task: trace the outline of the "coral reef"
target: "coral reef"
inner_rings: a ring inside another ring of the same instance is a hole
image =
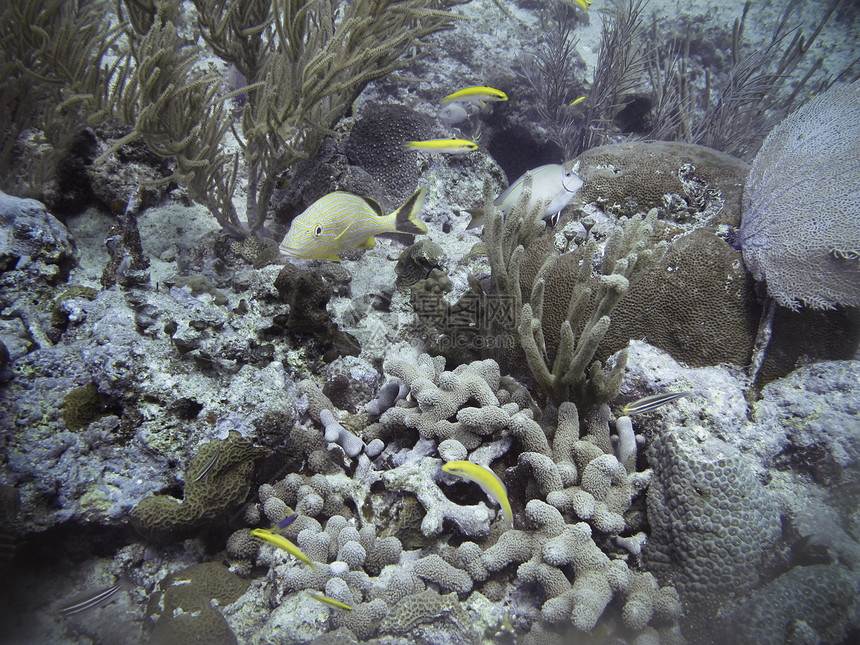
[[[652,0],[653,32],[644,32],[644,2],[620,0],[605,13],[570,4],[486,0],[119,1],[101,13],[91,3],[12,0],[0,11],[0,183],[50,200],[48,207],[0,194],[0,591],[4,643],[712,644],[717,642],[847,642],[858,630],[856,310],[774,317],[775,368],[759,371],[754,282],[735,247],[746,165],[704,147],[672,143],[617,142],[566,160],[547,135],[570,149],[642,128],[755,146],[760,123],[747,111],[727,129],[726,113],[700,102],[699,86],[727,71],[743,73],[742,36],[765,45],[768,62],[788,21],[773,31],[757,18],[779,17],[781,8],[765,3],[753,13],[724,2],[698,22],[695,5],[667,19],[664,0]],[[394,203],[421,185],[426,239],[381,238],[337,263],[277,258],[278,243],[295,214],[334,189]],[[805,99],[818,74],[838,77],[830,33],[855,34],[845,2],[825,25],[820,6],[797,5],[801,22],[824,26],[809,38],[785,39],[785,74],[746,69],[741,108],[771,106],[761,123]],[[527,199],[502,213],[492,205],[508,170],[564,163],[585,185],[556,218]],[[542,118],[528,84],[514,78],[518,52],[563,58],[545,62],[577,80],[545,95]],[[430,137],[467,137],[478,149],[459,155],[427,154],[401,144]],[[472,105],[439,101],[470,82],[504,90],[511,100]],[[665,34],[690,52],[658,46],[647,69],[635,34],[658,43]],[[802,79],[795,64],[813,38],[824,62]],[[644,411],[630,404],[649,395],[669,401]],[[673,83],[683,83],[689,102],[673,107]],[[714,117],[708,134],[692,112]],[[580,84],[583,70],[595,69],[595,83]]]

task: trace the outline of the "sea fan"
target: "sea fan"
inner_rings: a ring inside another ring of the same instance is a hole
[[[828,309],[840,305],[860,307],[860,80],[849,85],[827,90],[790,115],[769,134],[753,163],[745,187],[743,203],[743,218],[739,238],[745,263],[757,280],[766,282],[769,295],[782,305],[796,310],[802,303],[815,309]]]

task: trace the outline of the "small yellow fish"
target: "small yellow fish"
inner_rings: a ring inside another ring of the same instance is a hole
[[[451,102],[472,103],[477,103],[483,106],[488,101],[507,101],[508,97],[505,93],[497,89],[485,86],[470,86],[449,95],[442,99],[441,103]]]
[[[307,594],[313,598],[325,604],[335,608],[350,612],[352,611],[352,607],[348,604],[329,597],[324,595],[315,593],[310,591],[306,591]]]
[[[501,507],[508,527],[513,527],[512,512],[505,485],[491,470],[483,466],[467,461],[449,461],[442,466],[443,471],[479,484],[486,494]]]
[[[410,148],[436,154],[440,153],[453,154],[464,154],[475,150],[479,147],[475,142],[464,139],[446,138],[421,141],[410,141],[405,143],[404,147]]]
[[[569,107],[572,107],[584,101],[586,98],[585,96],[581,96],[573,100],[570,104],[569,102]]]
[[[265,529],[255,529],[251,531],[252,537],[268,543],[276,547],[283,549],[301,561],[309,565],[312,570],[316,568],[315,564],[294,544],[289,540],[281,535],[276,534],[269,530]]]
[[[574,4],[579,7],[587,11],[593,3],[591,0],[565,0],[567,4]]]
[[[394,213],[384,215],[380,206],[375,200],[340,191],[331,193],[319,199],[294,219],[286,236],[280,246],[280,252],[289,257],[312,259],[323,259],[339,262],[340,258],[336,254],[347,250],[372,248],[375,244],[374,236],[383,233],[394,233],[422,234],[427,232],[427,226],[417,218],[425,200],[426,188],[422,187]]]

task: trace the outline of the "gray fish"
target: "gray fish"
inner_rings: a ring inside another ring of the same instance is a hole
[[[621,414],[627,416],[634,414],[639,414],[649,412],[683,397],[692,395],[693,391],[684,391],[680,392],[675,392],[653,395],[642,398],[627,404],[622,409]]]
[[[508,213],[518,202],[524,189],[526,175],[530,176],[532,180],[531,196],[527,208],[532,210],[540,200],[548,203],[542,218],[555,218],[572,200],[584,183],[571,165],[547,164],[533,169],[518,178],[494,200],[493,204],[504,213]],[[466,229],[471,229],[484,224],[484,213],[479,210],[466,210],[473,217]]]
[[[99,590],[85,592],[74,597],[67,602],[64,606],[59,609],[59,613],[66,616],[80,613],[96,607],[104,606],[110,602],[116,595],[120,591],[131,587],[131,583],[124,575],[113,585],[98,589]]]
[[[209,472],[213,469],[217,462],[220,455],[221,447],[220,441],[213,455],[204,465],[192,481],[194,483],[198,482],[207,476]]]

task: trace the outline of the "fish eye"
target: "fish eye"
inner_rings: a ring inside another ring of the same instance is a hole
[[[315,236],[319,237],[320,236],[321,236],[323,230],[322,226],[318,224],[315,228],[314,231]]]

